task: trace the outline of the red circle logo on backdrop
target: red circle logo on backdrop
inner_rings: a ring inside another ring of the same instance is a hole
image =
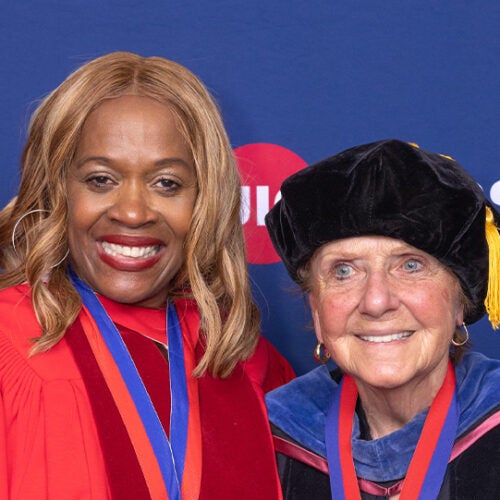
[[[238,162],[242,183],[242,203],[241,216],[243,224],[249,262],[253,264],[269,264],[279,262],[280,258],[274,249],[265,226],[264,217],[273,205],[281,198],[280,189],[282,183],[285,178],[306,166],[306,162],[296,154],[288,149],[274,144],[256,143],[242,146],[235,149],[235,155]]]

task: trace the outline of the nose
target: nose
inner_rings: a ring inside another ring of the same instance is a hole
[[[151,200],[146,188],[144,188],[137,182],[125,183],[115,190],[113,202],[108,211],[108,217],[112,220],[128,227],[140,227],[152,222],[156,219],[156,212],[151,205]]]
[[[364,289],[360,300],[359,309],[361,313],[375,317],[380,317],[386,313],[398,309],[399,301],[396,291],[390,281],[390,277],[383,271],[379,271],[367,276]]]

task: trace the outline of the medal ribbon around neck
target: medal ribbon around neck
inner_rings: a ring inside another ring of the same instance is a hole
[[[456,389],[455,372],[449,360],[445,379],[431,406],[404,481],[399,499],[406,500],[437,498],[442,484],[455,438],[458,422],[458,407],[456,399]],[[326,447],[332,495],[333,500],[356,500],[361,498],[352,455],[352,425],[358,394],[354,380],[350,375],[345,375],[338,390],[335,394],[326,417],[325,431],[326,435]]]
[[[182,334],[174,304],[168,304],[167,322],[167,335],[172,406],[170,421],[170,432],[171,440],[169,441],[134,363],[117,329],[93,291],[70,270],[70,279],[80,295],[84,305],[96,325],[105,345],[99,345],[99,335],[93,334],[91,322],[83,320],[82,324],[90,343],[97,361],[109,386],[129,434],[150,491],[152,498],[167,498],[171,500],[180,500],[183,479],[188,439],[188,428],[190,420],[190,406]],[[110,356],[115,363],[109,361]]]

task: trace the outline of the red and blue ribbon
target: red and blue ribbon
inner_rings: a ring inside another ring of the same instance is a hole
[[[400,500],[437,498],[443,481],[456,434],[458,422],[458,407],[456,397],[456,388],[455,373],[451,362],[449,362],[445,379],[430,408],[420,437],[403,483]],[[361,498],[352,455],[352,425],[358,393],[354,380],[349,375],[345,375],[332,401],[326,418],[325,437],[332,495],[333,500],[356,500]]]
[[[114,397],[137,453],[147,483],[153,498],[167,498],[171,500],[180,500],[185,467],[190,417],[190,401],[187,380],[182,333],[175,308],[172,304],[168,304],[167,323],[167,335],[172,404],[170,423],[170,442],[168,439],[141,378],[129,353],[117,329],[93,291],[71,271],[70,277],[105,344],[106,350],[99,343],[99,336],[91,333],[87,323],[87,335],[99,365]],[[164,488],[159,485],[158,468]],[[117,367],[119,376],[111,366],[110,361]]]

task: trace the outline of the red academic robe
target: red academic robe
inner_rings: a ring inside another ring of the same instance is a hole
[[[0,292],[0,500],[149,498],[136,454],[84,336],[79,318],[61,341],[46,353],[30,357],[31,339],[40,335],[40,329],[32,308],[28,286],[20,285]],[[270,499],[281,498],[279,483],[275,470],[275,460],[263,397],[265,392],[290,380],[294,375],[288,364],[266,340],[261,338],[252,359],[238,365],[230,377],[222,379],[206,375],[198,380],[202,452],[202,458],[199,499]],[[107,312],[116,322],[150,394],[161,421],[168,430],[170,401],[168,391],[168,369],[160,351],[148,337],[165,336],[165,312],[135,308],[129,322],[119,310],[122,306],[103,300]],[[181,328],[197,328],[199,318],[193,303],[182,301]],[[203,347],[198,342],[194,351],[197,359],[203,354]],[[141,327],[147,318],[147,328]]]

